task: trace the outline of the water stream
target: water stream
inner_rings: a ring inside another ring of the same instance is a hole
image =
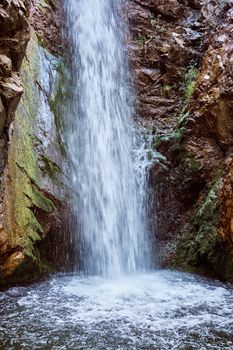
[[[76,268],[76,274],[62,274],[53,276],[48,280],[29,286],[12,288],[0,294],[0,349],[7,350],[142,350],[233,350],[233,289],[229,286],[193,275],[169,271],[152,271],[149,238],[146,216],[146,170],[148,166],[147,150],[141,141],[143,137],[137,137],[133,120],[133,95],[129,88],[129,72],[123,42],[127,32],[121,17],[121,0],[66,0],[65,4],[72,52],[74,86],[66,120],[68,154],[72,164],[70,184],[73,189],[72,203],[74,220],[74,242],[81,266]]]
[[[78,192],[79,196],[74,195],[73,202],[74,215],[79,219],[78,224],[74,228],[74,236],[76,237],[77,253],[81,256],[82,268],[88,275],[93,274],[112,276],[148,268],[150,264],[150,258],[145,210],[146,184],[146,175],[145,168],[137,166],[139,158],[133,150],[137,147],[133,122],[133,93],[129,90],[130,76],[123,42],[127,32],[121,13],[121,0],[116,1],[108,0],[70,0],[65,2],[67,17],[69,38],[72,48],[72,73],[74,84],[69,109],[69,120],[67,140],[69,155],[73,165],[72,170],[73,188]]]

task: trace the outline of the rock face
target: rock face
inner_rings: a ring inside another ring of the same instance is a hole
[[[26,50],[27,44],[30,38],[30,32],[28,20],[29,14],[29,1],[5,0],[0,3],[0,88],[0,176],[1,176],[6,164],[7,152],[7,144],[9,140],[9,128],[14,118],[14,114],[23,93],[23,89],[19,74],[19,70]],[[13,270],[14,261],[20,262],[22,259],[22,254],[19,252],[9,252],[9,235],[6,231],[3,222],[3,177],[0,178],[0,190],[1,201],[0,212],[0,270],[2,270],[2,264],[6,264],[6,256],[9,257],[8,263],[9,271]],[[1,282],[3,282],[3,278],[0,278]]]
[[[151,149],[148,155],[154,161],[149,178],[151,226],[157,239],[158,253],[161,265],[202,273],[233,282],[233,92],[233,61],[232,57],[233,37],[233,3],[229,0],[126,0],[124,12],[129,22],[131,34],[128,40],[131,67],[137,87],[138,101],[136,115],[148,135],[147,143]],[[0,8],[0,286],[29,281],[65,264],[64,260],[71,252],[67,230],[68,202],[63,163],[62,140],[59,133],[62,126],[59,103],[64,102],[65,94],[62,88],[64,67],[60,55],[65,45],[61,38],[62,16],[56,0],[1,0]]]
[[[30,21],[37,34],[39,40],[41,45],[45,47],[52,53],[56,56],[60,56],[64,51],[65,44],[63,26],[64,26],[63,19],[63,9],[62,4],[60,0],[50,0],[46,1],[36,0],[32,1],[33,6],[31,7],[30,16]]]
[[[159,248],[158,252],[162,266],[171,266],[207,274],[227,280],[233,281],[233,253],[232,180],[233,104],[232,87],[232,42],[233,5],[231,1],[178,1],[174,0],[164,1],[136,0],[127,2],[126,9],[132,34],[132,38],[129,45],[132,66],[135,72],[139,101],[137,114],[147,128],[150,135],[152,152],[157,151],[160,155],[150,172],[151,212],[151,225],[155,232]]]
[[[62,60],[50,52],[43,46],[39,45],[42,39],[33,27],[35,12],[37,16],[37,27],[40,18],[48,17],[56,10],[48,4],[45,8],[41,2],[33,2],[31,9],[27,1],[12,0],[0,2],[0,19],[1,23],[0,38],[1,47],[0,56],[0,143],[4,151],[1,166],[2,172],[1,181],[0,220],[0,286],[30,281],[64,265],[69,239],[65,237],[68,212],[68,201],[62,168],[63,158],[58,129],[59,122],[54,113],[54,102],[56,98],[60,76],[59,69]],[[59,49],[54,43],[54,53],[58,53]]]
[[[0,175],[3,170],[6,154],[7,132],[8,128],[13,119],[16,108],[22,95],[23,91],[19,76],[19,70],[25,53],[26,47],[30,37],[30,32],[28,20],[29,14],[29,3],[27,0],[23,1],[15,0],[2,0],[0,6],[0,68]]]

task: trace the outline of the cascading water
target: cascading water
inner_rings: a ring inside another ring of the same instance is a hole
[[[74,230],[77,243],[82,242],[77,251],[82,253],[83,267],[87,274],[102,274],[106,276],[85,276],[78,274],[59,274],[39,283],[13,288],[0,294],[0,350],[28,349],[113,350],[119,349],[136,350],[185,350],[189,349],[198,350],[233,350],[233,289],[229,286],[213,281],[188,274],[172,271],[156,271],[118,275],[122,272],[131,272],[145,268],[149,265],[145,214],[146,186],[145,170],[148,165],[146,145],[140,142],[135,146],[132,112],[128,102],[130,96],[127,87],[127,66],[122,45],[122,41],[125,31],[121,27],[121,18],[117,11],[121,4],[120,0],[64,0],[67,12],[73,63],[73,74],[74,86],[62,86],[65,97],[71,93],[68,111],[66,105],[64,116],[66,127],[65,135],[72,166],[73,210],[81,230],[80,234]],[[48,80],[50,86],[53,77],[48,68],[54,67],[46,61],[46,55],[41,55],[42,83]],[[42,118],[48,122],[52,116],[49,108],[41,108]],[[145,134],[144,128],[139,128],[139,142]]]
[[[68,24],[69,37],[72,48],[72,72],[74,84],[69,110],[68,141],[68,150],[72,165],[72,186],[78,194],[74,196],[73,205],[74,214],[79,221],[75,229],[77,247],[85,273],[92,274],[115,275],[124,272],[133,272],[139,269],[147,268],[149,264],[149,255],[145,214],[145,169],[141,169],[137,185],[135,161],[133,154],[135,143],[134,129],[132,120],[133,110],[129,102],[132,98],[128,88],[128,67],[122,43],[126,34],[121,16],[121,0],[70,0],[65,2]],[[77,236],[77,229],[81,231]]]

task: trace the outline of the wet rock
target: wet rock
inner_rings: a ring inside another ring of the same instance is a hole
[[[5,55],[1,55],[0,53],[0,75],[4,77],[8,77],[11,76],[12,66],[12,62],[10,58]]]
[[[0,98],[0,138],[2,134],[3,133],[6,122],[6,118],[7,116],[6,111],[3,104],[1,97]]]
[[[29,9],[30,5],[28,0],[2,0],[0,6],[0,148],[1,152],[0,161],[0,176],[4,167],[5,156],[7,151],[6,149],[8,134],[8,127],[14,117],[14,114],[23,92],[22,85],[20,81],[19,71],[25,52],[28,41],[30,37],[29,22],[28,24]]]
[[[17,31],[27,27],[27,20],[29,5],[29,1],[27,0],[3,0],[2,2],[1,0],[0,11],[0,21],[1,29],[2,33],[11,36],[11,35],[16,33]]]
[[[140,33],[144,36],[148,36],[152,34],[152,19],[150,11],[147,10],[149,9],[143,8],[143,7],[132,2],[128,2],[126,6],[127,13],[127,17],[130,24],[131,29],[134,33],[139,35],[138,40],[140,40]]]
[[[68,209],[64,198],[66,194],[62,169],[62,156],[58,132],[55,122],[55,116],[50,105],[51,95],[56,96],[55,87],[58,78],[56,68],[59,63],[58,58],[51,55],[48,51],[61,55],[63,42],[60,7],[58,1],[2,0],[0,6],[0,285],[13,285],[17,283],[27,282],[38,278],[54,269],[60,269],[64,264],[63,257],[68,256],[69,242],[65,228]],[[57,245],[62,247],[58,254]],[[40,44],[48,48],[43,50]]]
[[[148,8],[154,12],[163,15],[172,19],[176,19],[180,17],[183,13],[185,9],[185,7],[176,0],[169,0],[165,2],[162,0],[138,0],[140,1],[135,1],[137,2],[141,5]]]
[[[6,164],[2,178],[2,207],[0,211],[2,226],[3,239],[0,243],[0,285],[12,285],[37,279],[55,269],[61,268],[64,264],[63,257],[68,254],[69,239],[65,240],[68,209],[64,180],[64,176],[61,169],[63,160],[54,115],[49,104],[52,96],[56,96],[55,87],[58,79],[56,67],[59,63],[58,59],[40,46],[35,34],[32,29],[32,35],[27,49],[27,53],[21,68],[21,77],[24,93],[15,112],[14,118],[11,124],[8,141],[8,149],[6,159]],[[4,98],[9,108],[15,107],[16,98],[21,96],[22,86],[17,83],[17,76],[12,73],[12,77],[3,79],[1,83]],[[59,244],[61,249],[56,249]]]
[[[219,234],[223,241],[228,241],[232,246],[233,242],[233,153],[231,150],[231,154],[227,158],[225,163],[226,169],[225,175],[223,181],[221,188],[220,197],[221,208],[220,209],[221,213],[220,220]]]
[[[129,19],[132,36],[129,51],[137,85],[138,98],[137,115],[144,120],[149,129],[155,130],[151,147],[166,157],[166,162],[160,166],[156,163],[150,172],[151,214],[151,224],[159,243],[159,251],[161,266],[174,266],[207,274],[224,279],[233,280],[232,215],[231,201],[232,185],[232,160],[233,132],[232,103],[233,99],[232,52],[232,1],[201,1],[197,0],[177,1],[160,1],[139,0],[128,2]]]
[[[43,2],[39,0],[32,0],[32,5],[30,15],[30,22],[36,32],[39,39],[44,46],[51,52],[55,55],[61,55],[64,51],[67,44],[65,38],[65,32],[63,26],[63,7],[59,1],[60,0],[50,0],[46,2]]]
[[[28,0],[5,0],[1,2],[0,9],[0,54],[5,54],[11,59],[13,63],[14,69],[19,70],[25,51],[30,35],[28,20],[29,13],[29,9],[30,5]]]
[[[15,72],[10,73],[12,76],[8,78],[3,78],[0,82],[0,88],[2,92],[2,99],[4,100],[5,104],[7,107],[7,126],[13,121],[14,115],[15,112],[20,100],[23,93],[23,89],[19,75]]]
[[[7,233],[4,231],[3,226],[1,226],[0,231],[0,249],[1,255],[7,254],[6,253],[9,248],[8,243],[9,243]]]
[[[3,267],[1,273],[4,277],[9,277],[14,274],[15,271],[25,259],[25,254],[22,252],[18,251],[9,256],[9,257]]]
[[[176,2],[166,2],[134,1],[128,1],[126,5],[126,13],[128,13],[129,23],[132,35],[132,40],[129,47],[129,51],[131,59],[131,65],[136,73],[136,82],[138,85],[138,103],[137,112],[140,117],[155,120],[157,129],[170,129],[174,126],[177,114],[177,110],[181,109],[182,101],[181,96],[184,88],[186,68],[191,61],[194,65],[200,58],[200,45],[202,38],[203,32],[192,29],[192,24],[191,17],[197,18],[196,11],[189,7],[184,10],[183,6]],[[161,17],[161,11],[168,14],[169,9],[174,12],[169,16]],[[174,17],[171,21],[171,16]]]

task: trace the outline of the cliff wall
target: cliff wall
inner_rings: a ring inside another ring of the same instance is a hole
[[[233,128],[232,64],[233,30],[233,3],[229,0],[126,0],[124,9],[125,17],[129,23],[130,31],[128,42],[131,69],[136,85],[137,100],[136,119],[144,131],[147,146],[150,150],[147,155],[153,164],[149,176],[150,212],[150,224],[157,241],[157,253],[162,267],[172,267],[201,273],[233,282],[233,160],[232,156]],[[35,279],[51,271],[67,267],[71,249],[67,224],[69,215],[67,181],[64,171],[66,162],[61,132],[62,127],[61,106],[66,97],[62,87],[65,76],[62,56],[66,44],[62,35],[62,13],[60,3],[54,0],[2,0],[0,6],[0,212],[0,285],[16,284]]]
[[[59,55],[60,51],[60,38],[57,33],[51,50],[51,41],[58,26],[56,2],[47,3],[40,1],[35,1],[30,4],[26,1],[9,0],[2,3],[0,10],[1,31],[0,36],[0,73],[1,119],[0,138],[2,150],[1,155],[1,195],[0,218],[0,285],[20,283],[37,278],[65,264],[61,259],[65,259],[66,245],[65,235],[68,211],[68,204],[65,176],[62,171],[64,159],[58,127],[59,123],[54,112],[54,104],[57,98],[59,88],[61,59]],[[49,37],[47,30],[42,34],[42,28],[51,28]]]
[[[148,157],[154,157],[154,165],[150,172],[151,216],[151,226],[157,238],[158,252],[162,266],[181,268],[186,270],[198,272],[233,281],[232,212],[232,144],[233,139],[232,84],[232,54],[233,6],[232,1],[215,1],[139,0],[127,2],[126,11],[132,33],[130,44],[131,63],[135,73],[135,78],[138,88],[138,104],[137,115],[147,129],[151,151]]]

